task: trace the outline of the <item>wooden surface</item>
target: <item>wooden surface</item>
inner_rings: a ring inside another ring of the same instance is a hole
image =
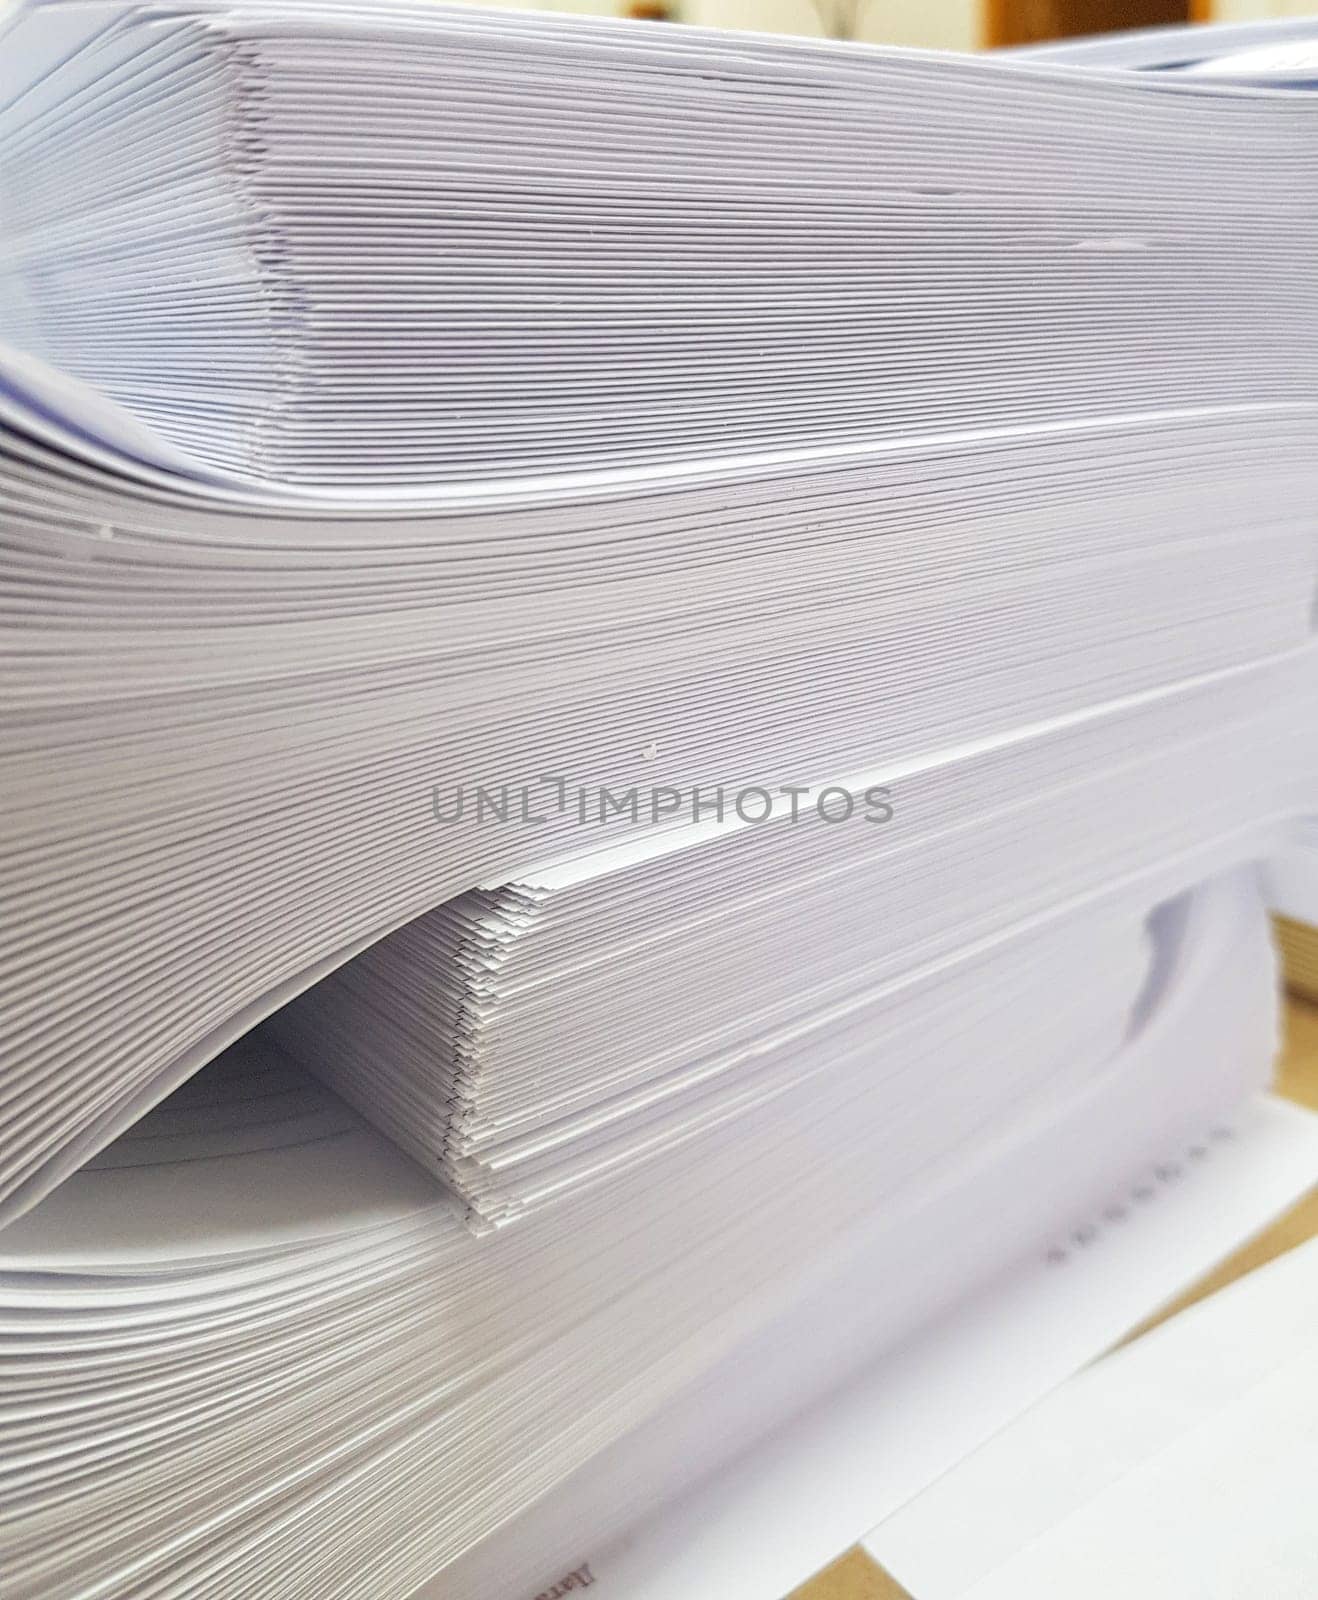
[[[1318,928],[1278,915],[1274,920],[1278,946],[1282,959],[1287,982],[1292,992],[1318,1004]]]
[[[1265,1231],[1240,1249],[1198,1284],[1131,1334],[1132,1339],[1194,1302],[1200,1300],[1266,1262],[1318,1234],[1318,1191],[1311,1192]],[[1294,995],[1286,1005],[1284,1042],[1276,1082],[1278,1092],[1318,1112],[1318,1005]],[[855,1547],[795,1591],[787,1600],[911,1600],[909,1593],[859,1549]]]
[[[787,1600],[910,1600],[908,1592],[858,1547],[848,1552],[795,1591]]]
[[[1205,19],[1195,14],[1194,0],[984,0],[982,27],[983,44],[988,48],[1040,43],[1117,30],[1171,26]]]

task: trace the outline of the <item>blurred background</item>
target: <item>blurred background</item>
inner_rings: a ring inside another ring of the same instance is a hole
[[[1310,16],[1318,11],[1318,0],[443,0],[453,4],[470,3],[493,9],[555,11],[775,33],[851,39],[904,46],[968,51],[1034,43],[1108,31],[1191,23],[1236,23]],[[20,0],[0,0],[0,14],[12,9]]]
[[[910,46],[966,50],[1028,43],[1110,30],[1194,22],[1238,22],[1312,14],[1316,0],[535,0],[530,8],[683,22],[696,25],[845,38]],[[485,4],[521,9],[521,0],[480,0]]]

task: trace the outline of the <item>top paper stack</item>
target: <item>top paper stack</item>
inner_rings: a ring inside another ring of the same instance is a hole
[[[4,330],[16,383],[89,435],[154,465],[218,483],[328,493],[365,505],[398,497],[467,505],[514,487],[540,498],[572,486],[698,485],[951,435],[1097,425],[1168,411],[1235,412],[1242,428],[1313,400],[1309,104],[1301,95],[1263,97],[1137,73],[1068,79],[1046,66],[494,13],[312,3],[125,6],[89,2],[45,7],[6,41]]]

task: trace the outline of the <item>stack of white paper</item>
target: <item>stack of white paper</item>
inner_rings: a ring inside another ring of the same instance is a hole
[[[390,494],[601,473],[705,478],[711,464],[791,451],[836,451],[990,426],[1044,425],[1174,408],[1312,409],[1314,351],[1293,329],[1312,308],[1313,219],[1302,198],[1312,112],[1307,100],[1119,76],[1076,77],[1059,94],[1057,68],[686,30],[620,32],[612,23],[398,5],[358,10],[317,0],[178,6],[57,3],[20,29],[6,69],[9,265],[5,310],[15,381],[99,438],[151,462],[219,480]],[[83,406],[69,378],[105,397]]]
[[[1313,98],[1220,74],[943,56],[429,6],[37,0],[0,34],[0,577],[7,628],[0,1125],[0,1363],[13,1385],[0,1461],[0,1553],[15,1597],[401,1596],[431,1578],[456,1597],[545,1589],[611,1540],[843,1377],[1025,1261],[1150,1166],[1208,1142],[1269,1070],[1275,985],[1255,871],[1318,806],[1318,756],[1293,730],[1316,713],[1315,578]]]
[[[1312,788],[1292,733],[1303,673],[1289,663],[908,767],[888,788],[859,779],[782,805],[764,822],[728,818],[529,870],[507,884],[462,895],[378,945],[270,1019],[272,1037],[470,1203],[473,1223],[496,1222],[665,1150],[816,1074],[879,1055],[925,1028],[969,967],[1028,948],[1033,983],[1051,961],[1060,994],[1077,971],[1091,973],[1084,995],[1118,1029],[1148,956],[1138,929],[1152,907],[1228,865],[1265,853],[1286,835],[1279,796]],[[1033,1071],[1024,1056],[996,1073],[993,1091],[1016,1106]],[[891,1116],[925,1092],[900,1079]],[[920,1107],[945,1132],[931,1095]],[[883,796],[900,793],[900,816]],[[1062,1010],[1078,1014],[1079,993]]]
[[[835,1073],[740,1123],[735,1137],[673,1154],[659,1184],[638,1175],[479,1240],[412,1166],[253,1045],[242,1047],[3,1234],[8,1345],[15,1363],[15,1429],[5,1465],[6,1503],[18,1516],[6,1571],[17,1594],[91,1593],[132,1580],[146,1592],[205,1593],[234,1580],[299,1596],[342,1586],[396,1594],[464,1552],[484,1576],[466,1591],[458,1568],[450,1593],[501,1593],[499,1539],[481,1539],[642,1420],[795,1303],[818,1333],[793,1345],[789,1391],[804,1401],[1022,1251],[1035,1251],[1151,1162],[1204,1140],[1268,1067],[1271,973],[1247,886],[1226,884],[1184,908],[1144,1024],[1079,1091],[1043,1103],[918,1175],[903,1170],[908,1127],[876,1119],[884,1073]],[[715,1409],[694,1453],[638,1457],[606,1493],[579,1506],[572,1533],[589,1548],[757,1434],[771,1419],[751,1373]],[[943,1023],[905,1059],[936,1087],[959,1069],[969,1088],[1015,1052],[1022,1011],[1043,1023],[1048,1007],[1003,988],[1001,1011],[962,1017],[963,992],[949,988]],[[1053,1038],[1064,1053],[1091,1040]],[[508,1572],[528,1555],[512,1542]]]

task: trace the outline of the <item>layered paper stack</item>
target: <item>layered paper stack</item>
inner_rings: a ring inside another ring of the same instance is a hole
[[[1293,22],[1237,25],[1190,32],[1184,29],[1147,30],[1030,47],[1017,53],[1023,58],[1053,64],[1183,71],[1197,77],[1272,90],[1311,91],[1318,86],[1318,43],[1312,18]],[[1309,817],[1299,819],[1284,849],[1269,863],[1265,873],[1266,894],[1275,914],[1275,930],[1286,981],[1292,992],[1318,1002],[1318,824]],[[1318,750],[1318,729],[1309,718],[1300,720],[1295,735],[1311,751]]]
[[[1307,93],[1201,72],[946,56],[442,7],[52,2],[12,18],[0,49],[0,375],[6,684],[0,1234],[3,1566],[15,1597],[176,1596],[487,1596],[607,1583],[636,1526],[800,1409],[1025,1266],[1146,1170],[1224,1139],[1271,1065],[1275,983],[1256,871],[1318,807],[1318,756],[1293,731],[1318,710],[1314,647],[1318,222],[1310,204],[1318,109]]]

